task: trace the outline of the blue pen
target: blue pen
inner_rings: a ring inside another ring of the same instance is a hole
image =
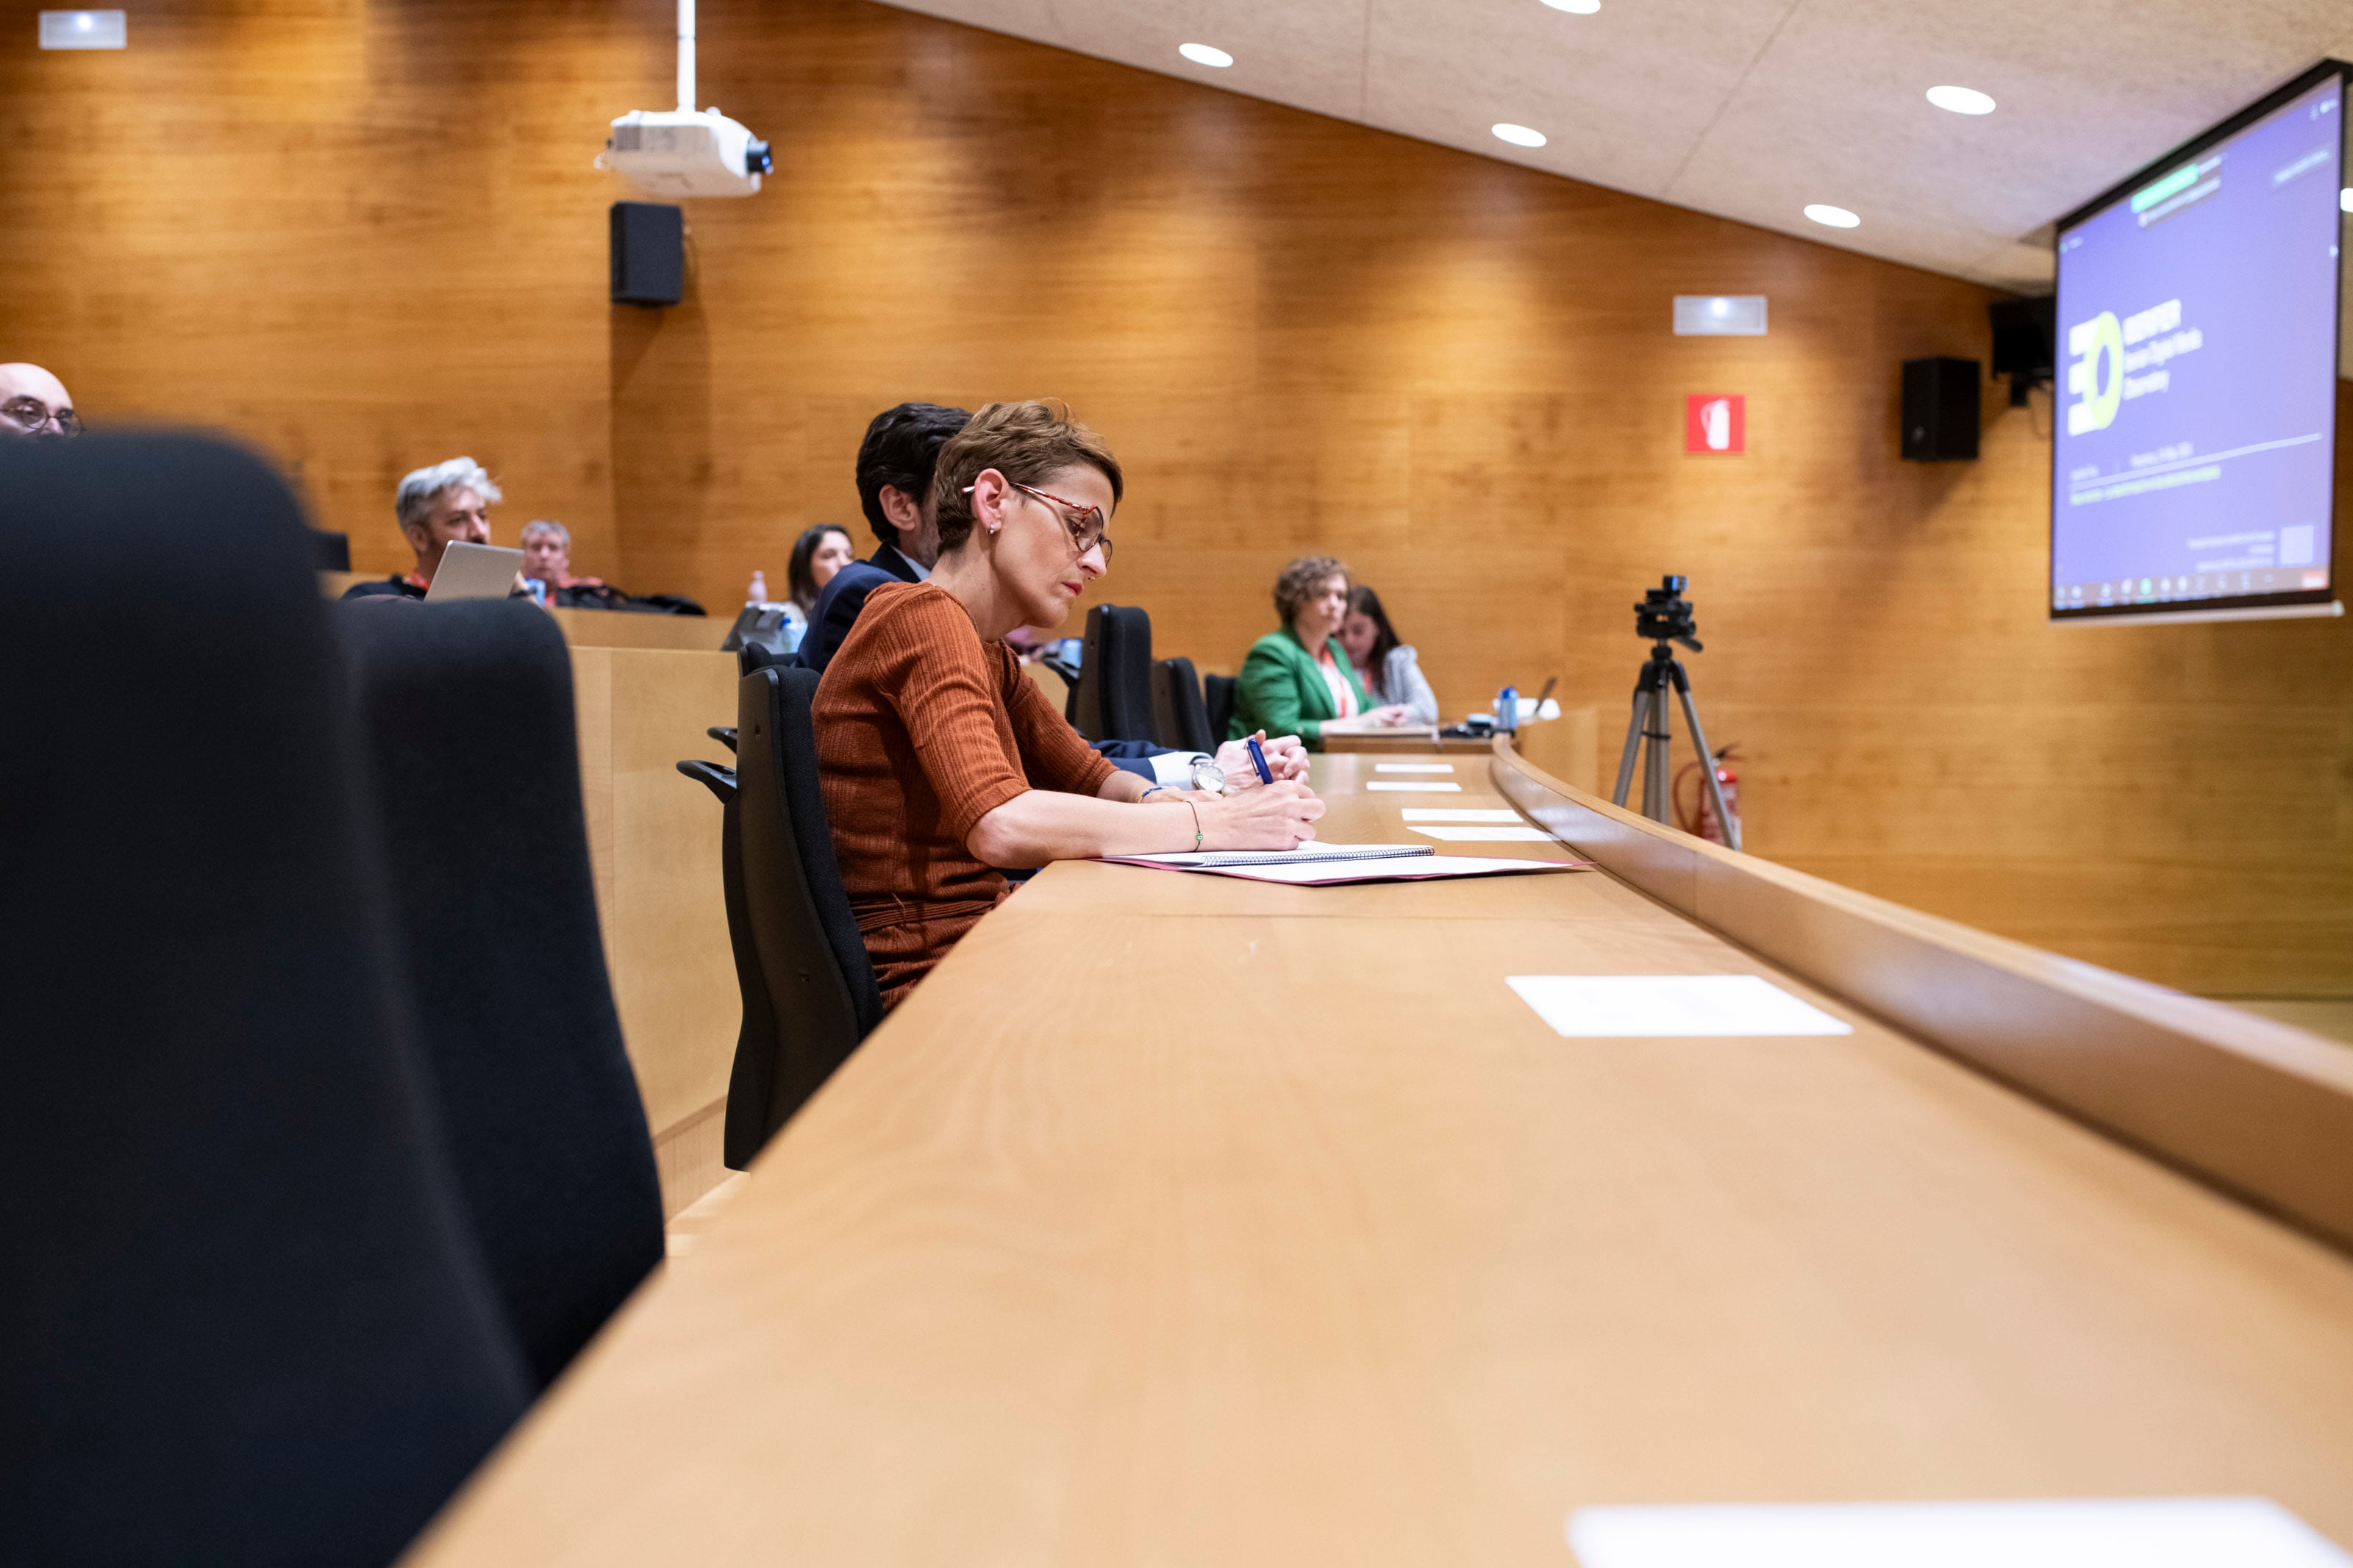
[[[1248,738],[1247,744],[1251,760],[1262,784],[1271,784],[1274,780],[1260,742],[1255,737]]]

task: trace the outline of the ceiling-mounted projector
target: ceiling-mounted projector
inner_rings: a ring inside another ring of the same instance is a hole
[[[612,121],[605,151],[596,161],[597,167],[615,170],[648,194],[672,197],[744,196],[756,193],[774,163],[768,143],[755,139],[746,127],[712,109],[695,110],[695,0],[678,0],[678,109],[667,111],[631,111]]]
[[[756,193],[774,163],[768,144],[754,138],[747,127],[713,110],[633,111],[614,120],[601,165],[612,169],[649,194],[670,197],[744,196]]]

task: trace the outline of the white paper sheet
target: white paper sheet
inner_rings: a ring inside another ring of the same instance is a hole
[[[1455,771],[1451,763],[1382,763],[1376,764],[1376,772],[1385,773],[1450,774]]]
[[[1757,975],[1514,975],[1506,983],[1562,1037],[1599,1038],[1851,1035],[1851,1026]]]
[[[1428,826],[1415,825],[1412,830],[1442,841],[1454,842],[1552,842],[1551,836],[1540,829],[1525,826]]]
[[[1578,1568],[2353,1568],[2353,1559],[2278,1504],[2261,1498],[2165,1498],[2130,1500],[1595,1508],[1571,1513],[1566,1531]]]
[[[1371,781],[1364,786],[1367,791],[1407,793],[1461,793],[1461,784],[1451,782],[1426,781],[1405,782],[1401,781]]]
[[[1508,809],[1402,807],[1401,817],[1408,824],[1423,823],[1520,824],[1523,820],[1517,812]]]

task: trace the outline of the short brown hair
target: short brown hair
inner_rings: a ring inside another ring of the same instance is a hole
[[[987,405],[940,449],[932,490],[941,551],[955,550],[968,540],[974,528],[970,497],[964,492],[984,470],[994,468],[1014,482],[1035,485],[1071,467],[1083,465],[1096,468],[1109,481],[1115,507],[1124,494],[1123,470],[1100,436],[1069,417],[1067,407],[1056,402],[1030,400]]]
[[[1345,563],[1332,556],[1320,554],[1295,558],[1280,574],[1273,588],[1273,600],[1282,626],[1290,626],[1299,608],[1315,595],[1322,584],[1335,574],[1349,580],[1349,570]]]

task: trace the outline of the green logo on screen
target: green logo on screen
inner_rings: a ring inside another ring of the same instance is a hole
[[[2067,408],[2068,433],[2072,436],[2106,428],[2114,422],[2122,397],[2124,383],[2124,342],[2121,323],[2113,312],[2104,311],[2092,320],[2073,325],[2069,330],[2067,390],[2075,399]]]

